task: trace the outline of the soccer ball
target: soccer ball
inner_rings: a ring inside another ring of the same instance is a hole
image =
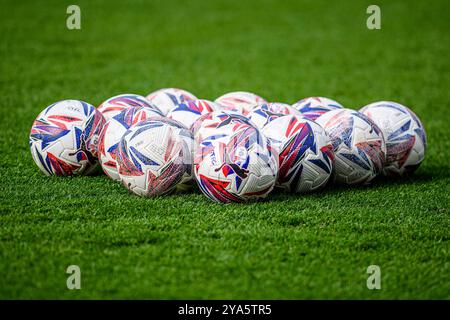
[[[152,117],[135,125],[125,132],[119,143],[117,155],[117,166],[120,179],[125,187],[137,195],[151,197],[166,194],[173,190],[180,181],[185,173],[188,169],[188,165],[192,160],[186,143],[179,134],[179,129],[163,121],[163,117]]]
[[[216,103],[206,100],[199,99],[201,100],[192,100],[183,102],[174,107],[167,115],[168,118],[173,119],[183,124],[186,128],[190,129],[196,120],[203,115],[220,109]]]
[[[135,107],[144,107],[152,109],[159,111],[159,109],[151,103],[144,97],[139,95],[133,94],[122,94],[110,98],[105,101],[98,107],[98,111],[102,113],[106,121],[112,118],[123,110],[128,108]]]
[[[419,167],[425,156],[425,152],[427,147],[427,140],[425,130],[418,117],[408,108],[398,103],[387,101],[380,101],[368,105],[360,110],[360,111],[376,123],[382,131],[385,137],[387,150],[386,161],[383,172],[386,176],[404,176],[412,173]]]
[[[278,169],[277,155],[273,153],[268,139],[262,135],[258,129],[249,124],[236,126],[229,124],[218,129],[216,133],[203,139],[196,150],[195,161],[195,176],[200,189],[206,196],[215,201],[224,203],[233,202],[243,202],[266,197],[274,187]]]
[[[263,103],[251,110],[247,116],[252,123],[257,127],[261,129],[268,123],[278,118],[283,116],[292,114],[296,115],[300,115],[301,113],[295,109],[288,105],[283,103]]]
[[[116,160],[119,142],[126,131],[139,122],[155,116],[162,116],[162,112],[146,107],[132,107],[123,110],[118,114],[109,119],[104,126],[101,132],[98,145],[99,157],[99,161],[103,170],[108,176],[114,180],[120,180],[117,168]]]
[[[202,116],[198,119],[196,121],[191,128],[195,141],[199,141],[205,136],[209,136],[214,134],[229,124],[234,125],[230,128],[244,124],[247,125],[251,125],[249,119],[239,113],[230,111],[214,111],[216,112],[209,113]]]
[[[317,118],[316,122],[324,128],[331,141],[335,153],[334,172],[334,181],[346,184],[361,184],[368,183],[382,171],[385,160],[386,147],[383,135],[380,129],[375,123],[362,113],[348,109],[339,109],[328,112]]]
[[[243,115],[247,115],[251,110],[260,104],[268,102],[261,97],[255,94],[248,92],[239,91],[237,92],[230,92],[219,97],[214,101],[222,107],[222,110],[241,112]]]
[[[29,143],[33,159],[41,171],[48,175],[56,175],[61,176],[90,174],[97,166],[97,144],[100,131],[104,123],[104,119],[101,113],[91,105],[85,102],[76,100],[65,100],[53,104],[49,106],[40,113],[34,122],[31,129]]]
[[[197,100],[197,98],[191,93],[187,91],[181,89],[173,88],[164,88],[153,92],[147,95],[147,100],[156,105],[161,111],[165,116],[172,109],[179,104],[186,101],[193,100]]]
[[[304,117],[311,120],[316,120],[318,117],[327,112],[330,111],[343,108],[341,104],[331,99],[323,97],[310,97],[301,100],[291,106],[301,112]]]
[[[334,153],[332,145],[323,128],[313,121],[303,118],[298,115],[287,115],[276,119],[269,123],[263,128],[262,132],[271,142],[273,147],[277,152],[279,156],[279,168],[277,182],[277,186],[289,191],[302,193],[317,190],[326,185],[332,173]]]

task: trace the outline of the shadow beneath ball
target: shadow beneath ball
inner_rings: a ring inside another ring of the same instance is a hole
[[[432,181],[436,181],[444,178],[443,176],[430,173],[431,172],[422,172],[418,173],[415,173],[408,176],[402,177],[389,177],[383,176],[377,177],[373,182],[373,186],[399,185],[412,184],[423,183],[427,183]]]
[[[336,188],[336,186],[329,187],[328,183],[324,188],[313,192],[305,193],[293,193],[280,188],[274,188],[270,195],[262,201],[265,202],[282,202],[300,199],[302,198],[307,199],[318,199],[318,200],[326,194],[328,194],[332,188]]]

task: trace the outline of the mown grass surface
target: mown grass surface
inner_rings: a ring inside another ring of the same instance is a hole
[[[0,20],[0,113],[2,124],[0,138],[0,298],[186,298],[291,299],[295,298],[390,299],[450,299],[449,253],[450,93],[450,26],[448,1],[378,1],[382,11],[382,30],[371,31],[366,28],[366,9],[371,1],[151,1],[77,1],[82,11],[82,31],[68,31],[65,25],[67,1],[1,1]],[[196,193],[176,195],[155,199],[145,199],[134,196],[105,176],[66,178],[45,177],[34,164],[28,148],[29,129],[36,115],[50,103],[67,98],[82,99],[96,105],[111,95],[128,92],[143,94],[167,86],[186,88],[200,97],[213,99],[225,92],[236,90],[255,91],[269,100],[292,103],[305,96],[320,95],[331,97],[354,109],[376,100],[394,100],[410,106],[422,120],[427,130],[429,147],[425,161],[414,176],[399,181],[377,180],[371,187],[349,188],[332,186],[317,194],[298,196],[274,194],[265,202],[239,205],[218,205]],[[82,290],[69,291],[66,287],[66,266],[79,264],[82,274]],[[366,289],[366,268],[373,264],[380,265],[382,273],[382,290]]]

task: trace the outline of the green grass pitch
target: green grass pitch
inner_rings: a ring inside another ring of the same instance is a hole
[[[0,298],[62,298],[229,299],[333,299],[450,299],[449,249],[450,117],[450,26],[448,1],[377,1],[382,13],[381,30],[368,30],[366,9],[373,1],[222,1],[75,1],[81,7],[81,30],[66,29],[66,7],[74,1],[1,1],[0,5],[0,120]],[[66,98],[81,99],[96,105],[111,96],[127,92],[144,94],[162,87],[181,87],[210,100],[228,91],[241,90],[256,92],[269,100],[292,103],[306,96],[321,95],[336,99],[346,106],[355,109],[375,100],[395,100],[411,107],[422,120],[427,131],[429,146],[425,161],[414,176],[398,181],[376,180],[371,187],[330,187],[319,193],[300,196],[274,194],[265,202],[239,205],[216,205],[197,192],[154,199],[139,198],[105,176],[66,178],[46,177],[35,166],[28,148],[29,129],[36,115],[49,104]],[[81,290],[68,290],[66,268],[73,263],[81,268]],[[367,290],[368,265],[380,265],[382,290]]]

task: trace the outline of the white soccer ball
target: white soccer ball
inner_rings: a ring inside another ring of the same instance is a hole
[[[368,183],[382,171],[385,160],[386,151],[386,147],[382,132],[375,123],[366,116],[360,112],[348,109],[336,109],[338,110],[330,111],[317,118],[316,122],[324,128],[331,141],[335,153],[334,172],[333,170],[334,181],[346,184],[361,184]]]
[[[180,136],[185,142],[187,146],[190,155],[189,160],[190,160],[188,164],[187,169],[182,178],[180,182],[177,186],[177,190],[182,191],[186,191],[190,189],[195,185],[193,169],[193,165],[194,149],[195,145],[192,133],[183,125],[179,122],[175,120],[165,117],[158,120],[161,121],[172,126],[177,129],[176,134]]]
[[[248,118],[239,113],[230,111],[215,111],[202,116],[192,125],[191,130],[193,134],[195,142],[202,139],[202,137],[212,135],[216,133],[221,128],[229,124],[237,125],[240,124],[251,124]]]
[[[249,124],[240,124],[236,126],[231,123],[217,129],[214,135],[204,137],[199,144],[195,154],[195,176],[200,189],[206,196],[215,201],[224,203],[233,202],[243,202],[266,197],[274,187],[278,169],[277,155],[273,153],[268,139],[256,128]]]
[[[203,99],[197,100],[191,100],[183,102],[179,104],[169,111],[167,118],[175,120],[179,122],[189,129],[191,128],[195,121],[203,115],[220,109],[220,107],[216,103]]]
[[[408,108],[398,103],[389,101],[375,102],[364,107],[360,111],[376,123],[383,133],[385,138],[387,148],[386,163],[384,167],[383,173],[388,176],[403,176],[413,173],[420,165],[424,159],[427,146],[427,141],[425,129],[417,116]]]
[[[104,172],[111,178],[118,181],[120,180],[118,172],[116,159],[120,140],[127,130],[138,123],[151,117],[162,116],[162,112],[146,107],[132,107],[123,110],[118,114],[109,119],[105,124],[101,132],[98,145],[99,157],[99,161]]]
[[[214,101],[222,107],[222,110],[229,111],[233,111],[242,113],[243,115],[247,115],[252,109],[263,103],[267,103],[267,101],[261,97],[253,93],[241,91],[235,92],[230,92],[219,97]]]
[[[102,114],[91,105],[85,102],[76,100],[65,100],[53,104],[49,106],[40,113],[34,122],[31,129],[29,144],[33,159],[41,171],[48,175],[56,175],[60,176],[89,174],[95,169],[98,163],[97,158],[97,149],[98,137],[105,121]]]
[[[266,124],[280,117],[287,115],[301,115],[301,113],[287,104],[281,103],[263,103],[251,110],[247,116],[252,123],[261,130]]]
[[[189,165],[192,161],[191,156],[186,143],[179,134],[179,129],[163,121],[164,117],[154,117],[139,123],[127,130],[120,141],[117,154],[117,162],[120,179],[124,186],[135,194],[142,196],[152,197],[166,194],[173,190],[181,180],[188,169]]]
[[[264,126],[262,132],[271,142],[273,147],[277,152],[279,156],[279,168],[277,182],[277,186],[289,191],[300,193],[314,191],[319,189],[325,186],[331,175],[333,167],[334,154],[332,145],[323,128],[315,122],[304,118],[298,115],[287,115],[276,119]]]
[[[193,100],[197,100],[197,98],[191,93],[185,90],[180,89],[176,88],[164,88],[153,92],[147,95],[146,99],[158,107],[163,114],[166,115],[172,109],[179,104],[186,101]]]
[[[133,107],[144,107],[158,111],[160,111],[156,106],[151,103],[144,97],[140,95],[132,94],[122,94],[110,98],[105,101],[98,107],[98,111],[100,111],[104,117],[106,121],[107,121],[115,116],[125,109]]]
[[[310,97],[301,100],[292,105],[292,107],[301,112],[303,117],[312,120],[316,120],[320,116],[327,112],[334,110],[344,108],[341,104],[334,100],[328,98],[322,97]]]

